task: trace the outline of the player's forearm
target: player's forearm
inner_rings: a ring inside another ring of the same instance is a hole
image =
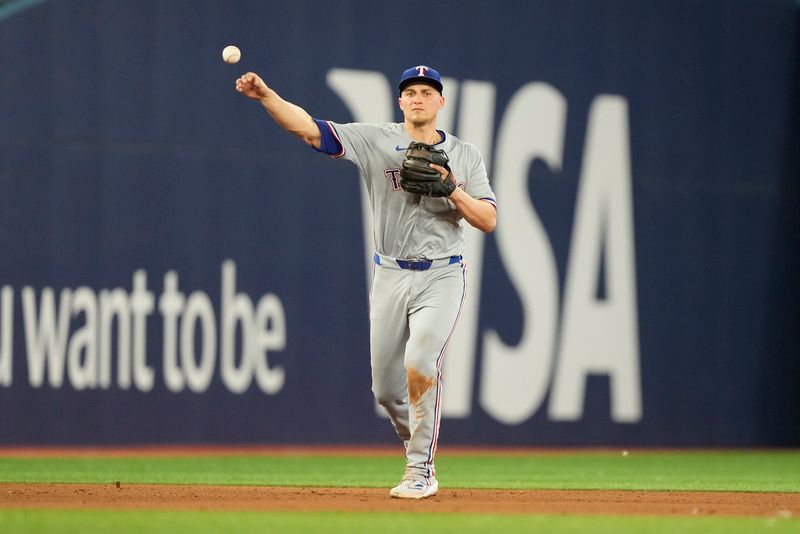
[[[285,100],[274,91],[268,88],[266,95],[259,100],[259,101],[264,108],[281,127],[300,138],[308,144],[316,148],[320,147],[320,134],[319,129],[309,114],[302,108],[292,103]]]
[[[466,221],[475,228],[487,234],[493,232],[496,226],[496,209],[490,204],[484,201],[475,199],[461,189],[457,188],[452,194],[450,198]]]

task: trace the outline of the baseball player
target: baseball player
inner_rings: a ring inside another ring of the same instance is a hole
[[[370,199],[374,228],[374,273],[370,296],[370,330],[372,389],[378,403],[385,408],[406,452],[406,471],[400,483],[390,491],[390,497],[420,499],[437,494],[434,460],[439,432],[442,385],[442,359],[466,296],[466,265],[462,258],[464,245],[462,220],[488,234],[496,226],[496,202],[480,152],[473,146],[436,128],[438,112],[446,105],[440,74],[428,66],[405,69],[400,78],[398,103],[405,120],[401,123],[373,124],[354,123],[344,124],[312,118],[304,109],[283,99],[256,74],[248,72],[235,81],[236,91],[258,101],[281,127],[297,136],[318,151],[356,164]],[[421,174],[432,169],[436,181],[420,186]]]

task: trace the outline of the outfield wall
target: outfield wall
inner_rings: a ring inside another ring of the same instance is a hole
[[[484,155],[498,200],[498,229],[491,236],[468,232],[469,297],[446,357],[442,444],[800,445],[800,366],[798,258],[798,8],[793,0],[438,2],[423,6],[355,0],[325,1],[9,1],[0,6],[0,444],[255,443],[386,443],[394,440],[390,425],[376,410],[370,391],[367,301],[372,251],[371,228],[355,166],[314,153],[275,126],[259,106],[234,92],[233,81],[246,70],[257,71],[284,96],[320,119],[367,122],[400,120],[395,88],[401,70],[420,63],[436,67],[446,78],[440,127],[478,146]],[[227,43],[240,46],[244,59],[235,67],[221,62],[220,51]]]

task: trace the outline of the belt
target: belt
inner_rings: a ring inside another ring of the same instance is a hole
[[[433,267],[437,267],[459,263],[461,262],[463,256],[457,255],[447,258],[430,260],[426,259],[400,259],[392,258],[375,253],[374,258],[375,265],[393,266],[395,265],[401,269],[405,270],[422,271],[427,270]]]

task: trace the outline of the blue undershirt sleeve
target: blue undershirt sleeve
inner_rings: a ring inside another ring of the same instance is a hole
[[[341,143],[337,137],[331,124],[323,120],[313,119],[320,131],[321,137],[319,148],[314,150],[334,156],[341,156],[343,152],[343,148]]]

